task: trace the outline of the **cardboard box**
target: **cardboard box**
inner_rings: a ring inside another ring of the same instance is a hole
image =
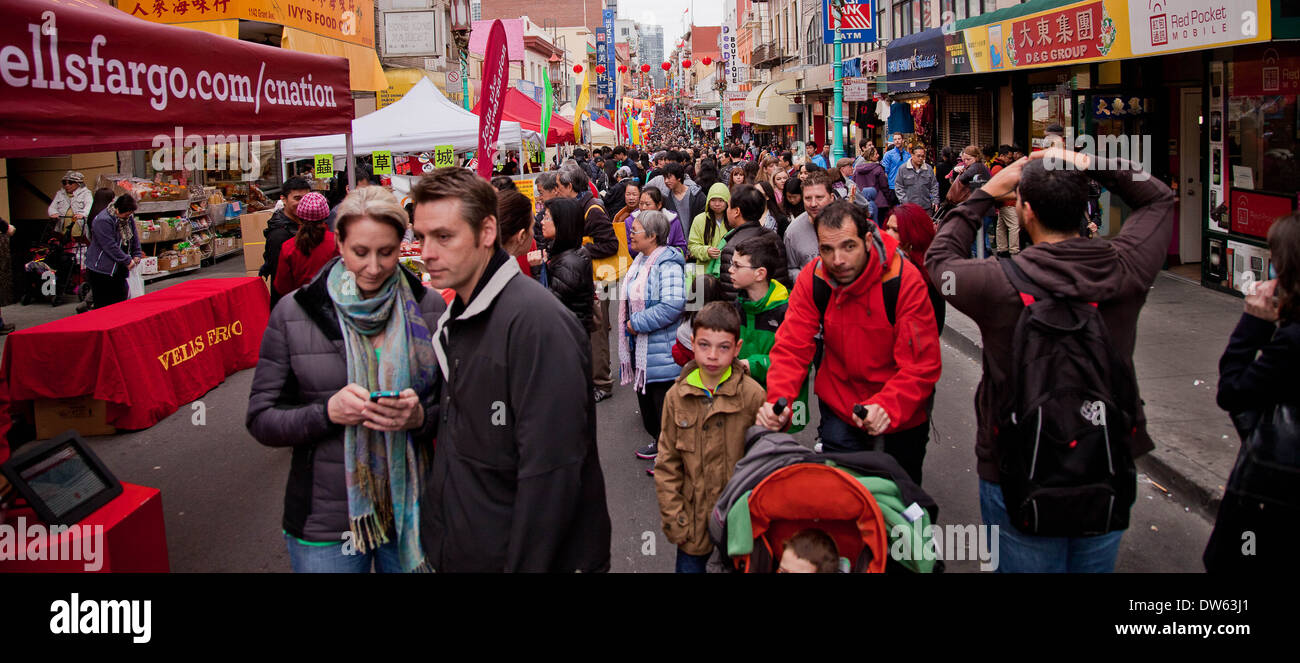
[[[116,433],[116,429],[106,423],[106,402],[86,396],[64,399],[37,399],[34,404],[37,439],[49,439],[69,429],[77,430],[82,436],[109,435]]]
[[[166,257],[160,257],[158,260],[158,271],[174,271],[181,268],[181,258],[179,254],[173,254]]]
[[[251,271],[255,272],[261,268],[263,261],[263,254],[265,247],[265,237],[264,232],[273,213],[272,209],[266,211],[244,214],[240,218],[244,252],[245,271]]]
[[[145,275],[150,275],[158,273],[158,261],[156,257],[146,257],[141,260],[142,274]]]

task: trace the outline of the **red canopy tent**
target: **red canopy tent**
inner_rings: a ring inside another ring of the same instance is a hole
[[[354,115],[347,59],[301,53],[227,38],[191,29],[147,22],[94,0],[5,0],[0,31],[0,48],[4,49],[5,76],[0,77],[0,157],[47,156],[85,151],[149,149],[158,136],[257,136],[262,140],[349,133]]]
[[[542,105],[512,87],[507,90],[503,104],[502,119],[517,122],[525,129],[541,132],[540,120],[542,111]],[[545,145],[560,145],[574,142],[573,124],[557,114],[552,114],[551,121]],[[480,113],[481,99],[472,110],[476,114]]]
[[[194,138],[201,144],[239,142],[241,136],[263,140],[345,133],[351,155],[351,123],[355,114],[349,81],[349,63],[345,58],[307,54],[227,38],[195,30],[144,21],[95,0],[4,0],[0,29],[0,157],[51,156],[80,152],[149,149],[180,140],[186,149]],[[0,374],[0,462],[9,456],[4,436],[10,425],[10,382]],[[349,181],[353,176],[352,159],[348,159]]]
[[[607,117],[602,117],[596,120],[596,122],[599,125],[607,128],[611,130],[615,129],[614,123]]]

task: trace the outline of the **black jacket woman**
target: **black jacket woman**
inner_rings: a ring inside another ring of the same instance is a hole
[[[293,448],[282,526],[294,572],[370,572],[405,572],[428,569],[419,539],[419,497],[432,451],[430,442],[436,426],[440,379],[431,331],[445,308],[444,300],[397,263],[408,215],[382,187],[361,187],[341,202],[336,225],[341,257],[326,265],[310,283],[288,296],[273,310],[263,339],[246,418],[247,429],[262,445]],[[394,392],[398,395],[380,397],[377,392]]]
[[[1256,292],[1245,297],[1245,310],[1221,359],[1217,404],[1235,416],[1251,412],[1267,413],[1275,406],[1289,406],[1292,413],[1300,410],[1300,316],[1300,213],[1293,213],[1273,223],[1267,236],[1276,277],[1259,284]],[[1292,551],[1300,544],[1300,506],[1296,502],[1297,488],[1293,485],[1283,494],[1272,494],[1273,486],[1251,482],[1250,475],[1239,476],[1244,458],[1239,458],[1220,506],[1216,523],[1202,560],[1209,572],[1288,572],[1293,565]],[[1277,429],[1275,449],[1261,451],[1272,455],[1266,460],[1274,465],[1273,476],[1300,477],[1300,440],[1293,437],[1297,428],[1292,426],[1289,437],[1284,429]]]
[[[551,247],[547,263],[548,287],[577,318],[589,333],[594,330],[593,305],[595,294],[591,260],[581,246],[584,223],[582,216],[582,208],[576,200],[567,198],[554,198],[546,203],[542,223],[543,235],[549,240]]]

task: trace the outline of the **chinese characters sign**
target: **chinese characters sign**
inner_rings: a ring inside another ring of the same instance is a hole
[[[1002,44],[1008,65],[1012,67],[1052,64],[1106,56],[1114,44],[1118,32],[1113,19],[1107,15],[1102,2],[1093,2],[1012,22],[1012,29]]]
[[[455,166],[455,154],[453,145],[440,145],[435,147],[434,155],[434,164],[435,168],[450,167]]]
[[[314,156],[314,171],[315,177],[321,179],[334,177],[333,154],[318,154]]]
[[[138,18],[154,22],[170,24],[227,19],[240,19],[272,23],[296,28],[319,35],[373,48],[375,31],[374,3],[361,0],[118,0],[118,8]]]
[[[616,70],[615,61],[615,10],[605,9],[602,13],[603,23],[602,30],[597,36],[597,63],[605,66],[605,73],[598,74],[598,94],[604,96],[606,110],[613,110],[615,106],[615,83],[614,74]]]
[[[391,151],[376,151],[372,153],[372,172],[377,175],[384,174],[393,174],[393,161]]]
[[[1268,41],[1271,35],[1270,0],[1163,0],[1159,2],[1127,2],[1123,0],[1089,0],[1069,4],[1050,10],[966,28],[949,37],[948,52],[949,73],[984,72],[1082,63]]]

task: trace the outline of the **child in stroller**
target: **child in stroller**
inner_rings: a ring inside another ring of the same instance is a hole
[[[45,227],[41,241],[30,249],[25,269],[27,279],[21,303],[25,305],[48,298],[51,306],[59,306],[63,294],[74,294],[80,299],[84,299],[88,290],[88,285],[83,277],[81,264],[85,249],[83,243],[73,236],[73,220],[66,218],[53,221]]]
[[[829,539],[811,549],[832,548],[837,553],[839,570],[857,573],[903,572],[927,573],[942,570],[942,562],[919,555],[894,559],[889,550],[902,537],[928,546],[931,522],[937,517],[938,506],[887,453],[876,451],[820,454],[802,446],[789,435],[754,426],[747,433],[746,450],[709,518],[709,533],[719,554],[714,558],[725,570],[752,573],[772,573],[787,565],[783,559],[794,548],[795,557],[816,564],[818,560],[808,558],[801,538],[820,539],[819,534]]]

